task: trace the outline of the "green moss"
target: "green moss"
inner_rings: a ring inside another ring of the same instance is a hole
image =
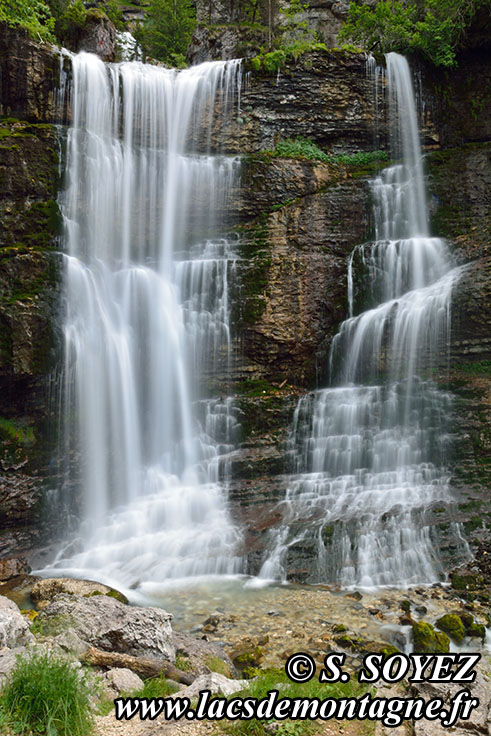
[[[338,624],[333,627],[333,631],[336,633],[342,633],[347,631],[347,627],[343,624]]]
[[[484,625],[475,623],[472,623],[468,628],[467,626],[466,632],[467,636],[473,637],[480,638],[484,641],[486,633],[486,629]]]
[[[439,629],[447,634],[452,639],[457,642],[461,642],[464,638],[466,632],[465,627],[460,617],[456,614],[446,614],[437,620],[435,626]]]
[[[445,653],[449,652],[449,646],[450,642],[449,637],[445,633],[437,631],[429,624],[421,621],[414,623],[412,627],[413,637],[413,651],[419,653]]]
[[[260,668],[251,666],[250,667],[246,667],[242,670],[241,675],[246,679],[252,679],[260,675],[262,671]]]
[[[0,417],[0,440],[2,440],[20,445],[27,446],[34,444],[35,440],[34,432],[32,428],[24,423],[16,420]]]
[[[467,536],[468,536],[474,531],[483,527],[483,520],[478,517],[474,517],[463,524],[464,530]]]
[[[264,379],[259,379],[249,378],[244,381],[240,382],[236,385],[236,389],[237,393],[249,396],[254,396],[258,397],[275,389],[274,386]]]
[[[268,284],[269,271],[272,261],[269,253],[267,240],[268,234],[266,216],[263,216],[255,226],[248,229],[241,243],[241,251],[244,258],[249,260],[249,266],[244,272],[240,297],[236,309],[236,313],[233,317],[235,322],[240,327],[257,323],[260,319],[266,306],[266,292]]]
[[[392,645],[388,645],[381,649],[381,653],[386,656],[389,656],[395,654],[399,654],[400,650],[396,647]]]
[[[334,533],[334,526],[335,525],[331,524],[329,525],[325,525],[322,529],[321,536],[322,534],[322,540],[325,546],[329,546],[331,544],[333,535]]]
[[[462,573],[452,572],[450,577],[453,588],[460,591],[467,590],[477,590],[484,587],[485,584],[484,579],[481,575],[470,573]]]
[[[216,673],[221,674],[229,678],[232,676],[230,668],[225,661],[214,655],[210,655],[204,659],[204,663],[211,671]]]
[[[128,604],[128,600],[126,596],[114,589],[109,590],[111,591],[105,592],[97,590],[91,592],[83,596],[84,597],[88,598],[97,596],[104,595],[108,597],[113,598],[124,604]]]
[[[263,654],[262,650],[260,646],[256,646],[253,650],[245,652],[239,655],[235,658],[235,662],[240,666],[247,665],[253,665],[255,666],[261,662],[263,658]]]
[[[36,636],[47,637],[57,636],[57,635],[65,632],[74,626],[73,618],[67,614],[60,614],[53,616],[38,616],[33,622],[30,628],[31,632]]]

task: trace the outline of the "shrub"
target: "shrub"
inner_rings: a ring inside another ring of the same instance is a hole
[[[485,8],[489,0],[428,0],[424,3],[417,3],[412,0],[381,0],[373,7],[357,1],[351,1],[347,19],[339,34],[339,40],[353,41],[369,51],[377,47],[381,52],[397,51],[401,53],[418,52],[430,59],[436,66],[450,67],[456,64],[456,52],[463,45],[466,33],[480,8]]]
[[[54,42],[54,26],[55,22],[48,5],[42,0],[0,0],[0,22],[5,22],[10,26],[14,27],[18,26],[27,30],[31,36],[38,40]]]
[[[272,154],[279,157],[294,158],[301,158],[311,160],[317,160],[325,163],[338,164],[361,167],[380,161],[384,161],[388,158],[386,152],[382,151],[360,152],[349,154],[332,155],[326,153],[318,146],[309,139],[299,137],[296,139],[279,139]]]
[[[15,731],[25,734],[30,733],[51,736],[85,736],[92,732],[93,724],[91,709],[89,684],[86,678],[73,668],[68,660],[58,658],[50,653],[34,653],[29,657],[20,657],[15,666],[0,697],[1,710],[10,720]]]

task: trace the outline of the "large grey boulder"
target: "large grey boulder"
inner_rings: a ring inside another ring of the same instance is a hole
[[[24,646],[35,640],[30,631],[28,622],[25,620],[16,604],[4,596],[0,596],[0,648],[4,647],[13,648],[20,646]]]
[[[175,662],[175,649],[172,637],[171,621],[172,615],[162,609],[154,607],[145,608],[129,606],[105,595],[99,595],[86,598],[62,593],[58,595],[46,608],[42,610],[36,620],[37,626],[49,630],[50,624],[61,625],[65,630],[73,629],[80,638],[91,645],[105,651],[119,652],[137,656],[157,657]]]

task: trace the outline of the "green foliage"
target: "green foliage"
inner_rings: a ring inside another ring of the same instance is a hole
[[[289,61],[297,61],[303,54],[314,51],[327,51],[326,45],[310,39],[297,39],[287,45],[268,52],[262,47],[259,54],[251,59],[250,63],[253,70],[258,72],[263,71],[269,74],[275,74]]]
[[[295,139],[279,139],[276,144],[274,151],[271,152],[273,156],[289,158],[299,158],[320,161],[326,163],[362,167],[380,161],[386,161],[388,157],[385,151],[357,152],[353,154],[348,154],[332,155],[325,152],[318,146],[309,139],[299,137]]]
[[[374,6],[361,4],[360,0],[352,0],[347,19],[339,34],[340,41],[346,40],[356,42],[368,51],[377,47],[381,52],[397,51],[403,53],[420,52],[438,66],[450,67],[456,64],[455,55],[464,40],[466,30],[470,25],[478,9],[489,4],[489,0],[428,0],[423,4],[411,0],[407,3],[402,0],[381,0]]]
[[[477,376],[487,376],[491,374],[491,360],[485,360],[469,363],[457,364],[452,366],[453,370],[457,370],[461,371]]]
[[[59,659],[49,653],[35,653],[29,658],[19,658],[15,667],[11,673],[0,698],[0,709],[9,721],[16,732],[25,734],[30,733],[51,736],[85,736],[93,731],[93,723],[90,706],[90,690],[88,681],[64,659]]]
[[[55,22],[49,6],[42,0],[0,0],[0,22],[4,22],[13,27],[20,27],[25,29],[34,38],[42,41],[55,42],[54,32]]]
[[[146,55],[150,56],[172,66],[182,67],[185,62],[185,55],[196,24],[196,11],[190,0],[151,0],[143,23],[135,30],[134,35]]]
[[[178,691],[178,686],[167,680],[164,676],[160,675],[149,679],[145,681],[144,686],[141,691],[131,694],[135,697],[146,698],[161,698],[166,697]]]
[[[331,162],[331,158],[309,139],[303,138],[295,139],[282,139],[278,140],[273,153],[279,157],[296,158],[303,158],[311,160],[318,160],[327,163]]]
[[[184,672],[191,672],[193,668],[191,662],[189,658],[182,655],[183,654],[178,654],[176,657],[175,665],[177,669],[179,669]]]
[[[107,16],[112,22],[115,26],[118,31],[124,31],[126,27],[120,3],[116,0],[107,0],[105,4],[105,9]]]
[[[33,429],[18,422],[0,416],[0,440],[2,439],[19,444],[26,445],[32,445],[35,439]]]

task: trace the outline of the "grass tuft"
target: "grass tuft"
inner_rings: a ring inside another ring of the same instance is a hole
[[[46,736],[86,736],[93,731],[93,719],[91,711],[90,688],[87,678],[74,669],[68,660],[59,658],[49,653],[35,653],[30,657],[19,657],[16,665],[9,677],[0,698],[0,712],[4,721],[8,722],[14,732],[25,734],[31,733]]]

